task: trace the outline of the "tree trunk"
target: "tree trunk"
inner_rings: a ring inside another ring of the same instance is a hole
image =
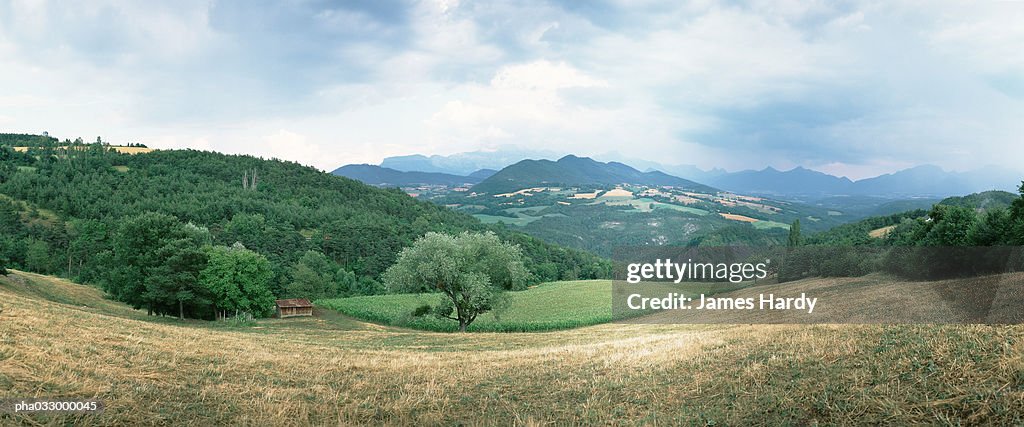
[[[459,322],[459,331],[463,333],[466,332],[467,324],[467,323],[465,319],[460,317]]]
[[[182,320],[184,319],[183,310],[183,303],[180,299],[179,302],[179,319]]]

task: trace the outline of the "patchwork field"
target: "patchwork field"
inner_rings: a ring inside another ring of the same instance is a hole
[[[263,425],[350,424],[482,425],[611,424],[1019,424],[1024,422],[1024,328],[1017,326],[708,326],[607,324],[549,333],[432,333],[368,324],[321,310],[315,318],[260,321],[257,327],[227,328],[213,323],[154,318],[106,300],[95,289],[45,277],[18,273],[0,281],[0,398],[69,396],[105,400],[107,410],[101,415],[0,415],[0,424],[89,425],[185,424],[196,425],[248,424]]]

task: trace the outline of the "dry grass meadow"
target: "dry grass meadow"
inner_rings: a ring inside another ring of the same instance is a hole
[[[549,333],[432,333],[376,326],[322,311],[314,319],[265,320],[255,327],[231,328],[207,322],[152,318],[106,299],[95,289],[37,275],[15,273],[0,280],[0,398],[53,397],[104,399],[107,411],[99,415],[0,415],[1,424],[56,425],[138,425],[167,424],[212,425],[396,425],[497,425],[652,424],[656,425],[763,424],[1024,424],[1024,326],[896,326],[602,325]]]

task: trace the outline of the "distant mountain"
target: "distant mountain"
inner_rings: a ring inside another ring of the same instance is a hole
[[[956,172],[946,171],[934,165],[924,165],[888,174],[857,181],[853,190],[860,194],[885,195],[890,197],[925,196],[942,197],[993,190],[1015,191],[1023,176],[1004,168],[991,167],[965,172]]]
[[[481,169],[467,175],[467,177],[476,179],[478,182],[488,178],[499,171],[492,169]]]
[[[1024,176],[1004,168],[990,167],[967,172],[946,171],[934,165],[924,165],[884,175],[855,181],[800,167],[787,171],[779,171],[770,167],[759,171],[750,170],[723,174],[712,179],[707,182],[719,188],[740,193],[769,195],[794,199],[819,199],[831,196],[868,196],[893,199],[898,198],[938,198],[990,190],[1014,190]]]
[[[473,187],[473,191],[492,194],[514,191],[524,188],[540,186],[607,185],[627,183],[659,186],[666,185],[698,191],[713,192],[717,190],[708,186],[660,172],[641,172],[627,165],[616,162],[602,163],[589,158],[569,155],[556,161],[544,160],[524,160],[505,168]]]
[[[443,173],[466,176],[482,169],[498,170],[525,159],[555,159],[561,155],[552,151],[532,150],[524,150],[509,146],[490,151],[478,151],[452,154],[447,156],[436,155],[426,156],[417,154],[413,155],[389,157],[384,159],[379,166],[405,172],[413,171]]]
[[[744,193],[790,196],[795,195],[825,195],[848,194],[854,184],[851,180],[800,167],[787,171],[780,171],[770,167],[758,171],[749,170],[723,174],[709,181],[713,185],[723,189]]]
[[[475,184],[483,180],[480,176],[462,176],[442,173],[420,172],[405,172],[374,165],[362,164],[354,164],[341,167],[333,171],[333,175],[343,176],[360,181],[366,184],[380,186],[403,186],[426,185],[438,185],[455,186],[467,184]],[[484,175],[488,173],[483,171],[477,171]]]
[[[626,164],[632,167],[646,172],[657,171],[663,172],[678,177],[698,182],[710,182],[715,178],[728,172],[718,167],[710,170],[704,170],[694,165],[680,164],[665,164],[645,159],[639,159],[623,155],[614,151],[598,155],[592,157],[596,160],[609,162],[614,161]]]

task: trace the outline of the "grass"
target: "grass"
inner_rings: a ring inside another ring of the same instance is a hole
[[[625,425],[758,425],[867,424],[1018,425],[1024,422],[1024,326],[752,325],[639,325],[607,324],[565,331],[524,334],[452,334],[413,331],[331,318],[263,320],[256,327],[235,329],[209,328],[206,322],[155,322],[131,309],[95,305],[103,297],[93,288],[18,273],[0,282],[0,398],[64,396],[103,399],[107,410],[101,415],[0,415],[0,425],[93,425],[185,424],[194,425]],[[72,298],[70,305],[45,298],[35,291]],[[56,288],[30,291],[11,283],[22,278],[32,286]]]
[[[647,198],[634,198],[631,196],[605,196],[603,195],[590,204],[605,204],[608,206],[632,206],[636,211],[643,212],[650,212],[655,209],[670,209],[695,215],[701,216],[708,215],[708,211],[701,209],[660,202]]]
[[[524,226],[534,221],[541,219],[541,217],[524,216],[510,217],[481,214],[474,214],[473,216],[480,220],[483,223],[487,224],[504,223],[509,225]]]
[[[469,331],[510,332],[524,332],[567,329],[612,321],[611,310],[612,291],[611,280],[573,281],[546,283],[531,289],[511,293],[511,305],[506,312],[497,316],[493,313],[485,313],[469,326]],[[390,295],[355,297],[318,301],[317,304],[356,318],[387,325],[434,331],[448,332],[458,330],[455,321],[441,319],[431,316],[413,317],[409,315],[418,307],[425,304],[436,305],[442,296],[436,294],[398,294]]]
[[[511,304],[504,314],[484,313],[467,328],[471,332],[537,332],[570,329],[610,322],[614,319],[612,307],[613,286],[611,280],[590,280],[586,281],[566,281],[545,283],[524,291],[510,292]],[[457,330],[456,322],[429,315],[418,317],[410,315],[415,309],[425,304],[436,305],[443,296],[439,294],[395,294],[385,295],[352,297],[317,301],[317,305],[334,310],[355,318],[384,325],[438,332],[452,332]],[[726,285],[711,283],[687,283],[684,290],[689,293],[701,293],[708,295],[735,290],[743,285]],[[665,287],[666,291],[682,291],[676,287]]]
[[[539,216],[530,216],[522,211],[515,213],[516,217],[499,216],[483,214],[474,214],[473,216],[480,220],[483,223],[487,224],[504,223],[508,225],[525,226],[537,220],[547,217],[563,217],[566,215],[559,213],[551,214],[547,214]],[[529,210],[534,208],[525,208]]]
[[[790,226],[791,225],[787,224],[773,221],[759,220],[751,224],[757,229],[764,229],[777,228],[789,230]]]

